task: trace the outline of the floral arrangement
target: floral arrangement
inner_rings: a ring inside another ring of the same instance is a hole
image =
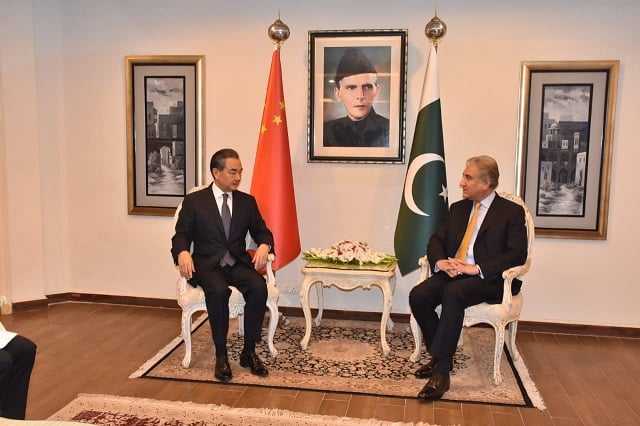
[[[313,260],[343,264],[355,264],[359,265],[376,264],[389,264],[394,262],[398,259],[394,256],[372,250],[366,242],[343,240],[333,245],[327,249],[322,249],[312,248],[303,252],[302,257],[307,260]]]

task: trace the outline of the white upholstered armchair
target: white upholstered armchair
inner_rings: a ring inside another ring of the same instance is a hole
[[[524,208],[528,242],[528,253],[525,264],[513,267],[503,272],[504,286],[502,303],[496,304],[483,303],[465,308],[464,327],[482,323],[486,323],[491,325],[495,332],[494,360],[493,371],[493,382],[496,386],[501,383],[500,363],[505,342],[513,361],[519,359],[520,355],[515,342],[518,320],[521,312],[523,301],[522,289],[515,297],[511,293],[511,286],[514,279],[519,279],[528,272],[531,264],[532,252],[534,237],[534,224],[530,212],[520,197],[512,194],[500,192],[500,196],[520,205]],[[410,326],[415,342],[415,348],[410,357],[411,361],[415,362],[419,360],[422,343],[422,333],[413,315],[410,316]],[[427,257],[425,256],[419,259],[421,273],[418,283],[422,282],[431,275],[431,269]],[[461,333],[458,345],[462,345],[463,337]]]
[[[192,287],[178,271],[177,290],[177,301],[182,310],[181,331],[185,344],[185,354],[182,363],[183,368],[188,368],[191,361],[191,339],[192,317],[197,311],[206,311],[205,296],[201,287]],[[274,345],[273,341],[279,318],[278,305],[279,291],[276,286],[275,276],[272,269],[272,263],[275,259],[274,254],[269,254],[266,268],[266,283],[268,291],[267,306],[269,310],[269,322],[267,338],[268,347],[272,356],[276,357],[278,352]],[[239,335],[244,335],[244,311],[245,301],[242,294],[237,288],[230,286],[231,294],[229,301],[229,318],[238,318]],[[183,204],[181,202],[175,211],[173,224],[174,228]],[[208,185],[202,185],[191,189],[189,193],[205,188]],[[250,238],[248,238],[248,249],[251,249]]]

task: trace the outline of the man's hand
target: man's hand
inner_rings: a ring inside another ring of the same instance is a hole
[[[190,253],[186,250],[179,253],[178,258],[178,267],[180,274],[188,280],[191,279],[195,270],[194,264]]]
[[[266,266],[268,256],[270,248],[268,244],[260,244],[256,250],[253,257],[252,261],[256,270],[259,271]]]
[[[457,260],[450,258],[446,258],[448,259],[443,259],[439,260],[436,264],[439,270],[444,272],[450,277],[454,277],[459,275],[458,270],[455,263],[453,263]]]
[[[438,268],[452,278],[461,275],[479,275],[479,270],[477,265],[468,264],[464,262],[454,258],[440,259],[436,264]]]

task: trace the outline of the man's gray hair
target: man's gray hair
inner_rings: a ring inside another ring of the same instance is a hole
[[[472,157],[467,160],[467,165],[471,164],[475,165],[478,169],[480,173],[478,177],[484,181],[489,182],[491,189],[495,189],[498,185],[499,181],[499,172],[498,165],[495,159],[487,155],[481,155]]]

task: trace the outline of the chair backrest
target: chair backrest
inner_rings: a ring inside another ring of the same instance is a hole
[[[532,256],[532,252],[533,244],[535,237],[535,226],[532,217],[528,208],[522,199],[518,196],[514,194],[503,192],[498,192],[498,195],[523,207],[525,214],[525,223],[527,231],[528,246],[527,249],[527,260],[529,263]]]

